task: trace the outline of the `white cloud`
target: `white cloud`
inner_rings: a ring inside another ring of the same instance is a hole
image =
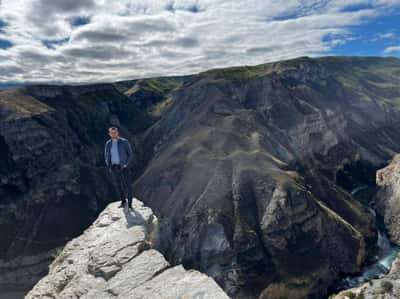
[[[154,0],[150,1],[128,0],[113,1],[101,0],[3,0],[0,9],[0,19],[7,24],[0,32],[0,38],[11,42],[13,47],[0,50],[0,82],[17,81],[56,81],[68,83],[110,81],[149,76],[190,74],[211,68],[235,65],[254,64],[306,55],[312,56],[324,54],[353,38],[351,32],[352,26],[373,20],[387,9],[400,5],[400,0],[289,0],[285,1],[271,0],[240,0],[234,1],[212,0]],[[87,20],[81,24],[71,22],[80,18]]]
[[[395,34],[392,32],[387,32],[389,33],[384,33],[378,34],[378,37],[382,39],[390,39],[395,37]]]
[[[386,32],[384,33],[379,33],[375,35],[375,37],[370,40],[374,42],[384,40],[388,41],[393,40],[396,36],[394,32]]]
[[[400,52],[400,45],[398,46],[392,46],[385,48],[384,53],[385,54],[390,54]]]

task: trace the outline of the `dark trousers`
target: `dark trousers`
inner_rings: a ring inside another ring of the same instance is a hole
[[[129,178],[129,173],[128,168],[124,168],[120,165],[119,164],[115,164],[111,166],[111,174],[115,188],[116,188],[120,199],[122,203],[124,203],[126,197],[128,200],[128,204],[130,207],[132,202],[133,192],[132,187]]]

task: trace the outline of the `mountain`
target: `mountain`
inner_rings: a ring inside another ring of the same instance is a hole
[[[20,86],[24,86],[26,84],[20,83],[0,83],[0,90],[4,89],[8,89],[15,88]]]
[[[134,183],[134,189],[157,213],[168,216],[163,250],[170,261],[190,265],[204,271],[216,279],[231,296],[247,298],[261,294],[267,298],[321,298],[327,287],[342,273],[357,272],[365,257],[366,245],[375,239],[374,219],[365,206],[354,200],[348,191],[359,184],[370,182],[362,176],[375,180],[374,170],[385,164],[392,154],[399,151],[400,141],[398,100],[400,95],[398,76],[400,69],[399,60],[393,59],[328,57],[316,59],[303,58],[248,68],[236,68],[210,71],[200,75],[177,90],[173,106],[146,133],[146,144],[153,144],[154,154],[145,171]]]
[[[118,298],[194,298],[225,299],[229,298],[215,282],[214,280],[195,270],[187,270],[181,265],[171,266],[160,253],[152,248],[153,243],[158,237],[158,220],[150,208],[144,206],[141,201],[133,199],[133,211],[119,208],[117,202],[109,204],[90,227],[85,230],[83,234],[67,243],[50,266],[49,274],[40,280],[31,291],[27,294],[26,299],[44,298],[95,298],[99,299]]]
[[[233,298],[321,298],[339,277],[359,271],[377,237],[375,219],[366,205],[353,197],[350,190],[364,184],[375,186],[375,170],[383,167],[400,149],[400,60],[393,58],[363,57],[300,58],[259,65],[217,69],[185,77],[165,77],[81,86],[27,86],[0,92],[0,152],[4,158],[0,163],[0,240],[0,268],[8,268],[8,275],[0,274],[0,284],[27,289],[45,273],[54,249],[82,233],[111,201],[117,200],[103,162],[103,146],[107,138],[107,127],[111,124],[120,125],[121,135],[130,140],[134,148],[135,160],[130,168],[135,195],[154,211],[160,222],[160,239],[155,246],[172,265],[181,264],[208,274]],[[25,280],[17,279],[20,268],[31,269]]]

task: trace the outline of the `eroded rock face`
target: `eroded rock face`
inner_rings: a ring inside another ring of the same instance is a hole
[[[400,245],[400,155],[396,155],[388,166],[378,171],[376,175],[377,184],[380,188],[377,194],[377,205],[378,213],[382,215],[391,240],[398,245]]]
[[[134,211],[118,208],[119,202],[109,204],[92,225],[80,236],[68,242],[56,259],[52,262],[48,275],[41,279],[25,298],[28,299],[43,298],[95,298],[99,299],[114,298],[196,298],[225,299],[229,298],[216,283],[213,279],[195,270],[187,270],[181,265],[172,267],[158,251],[151,248],[158,235],[158,221],[150,208],[144,206],[141,201],[133,199]]]
[[[400,209],[400,155],[396,154],[389,164],[376,172],[376,183],[379,188],[376,197],[376,205],[378,213],[384,217],[385,225],[388,231],[389,236],[394,243],[400,244],[400,229],[399,231],[400,219],[399,215]],[[332,295],[329,299],[347,299],[351,298],[370,299],[394,299],[400,298],[400,256],[399,254],[392,264],[389,273],[381,277],[362,284],[360,286],[343,291],[336,295]]]
[[[329,285],[341,274],[356,272],[365,256],[365,243],[376,238],[374,216],[336,182],[337,173],[347,164],[357,161],[374,169],[380,167],[392,154],[400,149],[399,110],[393,97],[400,94],[397,78],[391,70],[387,74],[375,72],[382,61],[375,60],[330,58],[304,59],[275,63],[252,68],[235,68],[206,72],[185,83],[174,95],[174,102],[161,119],[146,131],[145,142],[153,145],[154,154],[146,170],[134,183],[134,189],[156,213],[166,217],[165,233],[160,248],[172,262],[193,266],[215,278],[233,298],[257,298],[262,294],[269,298],[280,298],[281,294],[297,294],[295,298],[321,298]],[[400,70],[399,60],[387,60],[393,69]],[[389,82],[390,90],[382,87],[378,82]],[[210,232],[218,235],[218,241],[210,236]]]
[[[20,256],[29,256],[43,252],[64,244],[68,240],[77,235],[92,222],[108,202],[104,198],[115,199],[111,183],[104,168],[103,147],[107,137],[107,127],[111,122],[109,118],[116,115],[128,138],[132,136],[126,128],[133,129],[121,114],[124,109],[134,114],[135,108],[128,99],[116,91],[113,86],[100,85],[88,87],[33,86],[0,92],[0,149],[2,157],[0,164],[0,239],[0,259],[10,259]],[[75,216],[73,221],[66,221],[71,215]]]
[[[17,298],[22,298],[32,287],[40,279],[47,274],[47,270],[49,265],[52,261],[60,248],[56,248],[54,249],[30,256],[22,256],[9,260],[0,260],[0,299]],[[14,297],[11,296],[12,293],[19,294]]]

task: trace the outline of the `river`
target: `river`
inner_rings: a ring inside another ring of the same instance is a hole
[[[366,282],[373,279],[381,277],[383,275],[388,273],[393,262],[400,250],[399,247],[392,243],[389,239],[387,235],[383,219],[375,214],[375,210],[370,206],[369,208],[371,212],[376,218],[378,239],[376,243],[377,251],[372,261],[363,267],[362,271],[359,275],[343,277],[335,286],[335,291],[339,291],[355,287],[362,283]],[[368,186],[359,186],[351,191],[352,195],[357,198],[359,194],[368,189]]]

